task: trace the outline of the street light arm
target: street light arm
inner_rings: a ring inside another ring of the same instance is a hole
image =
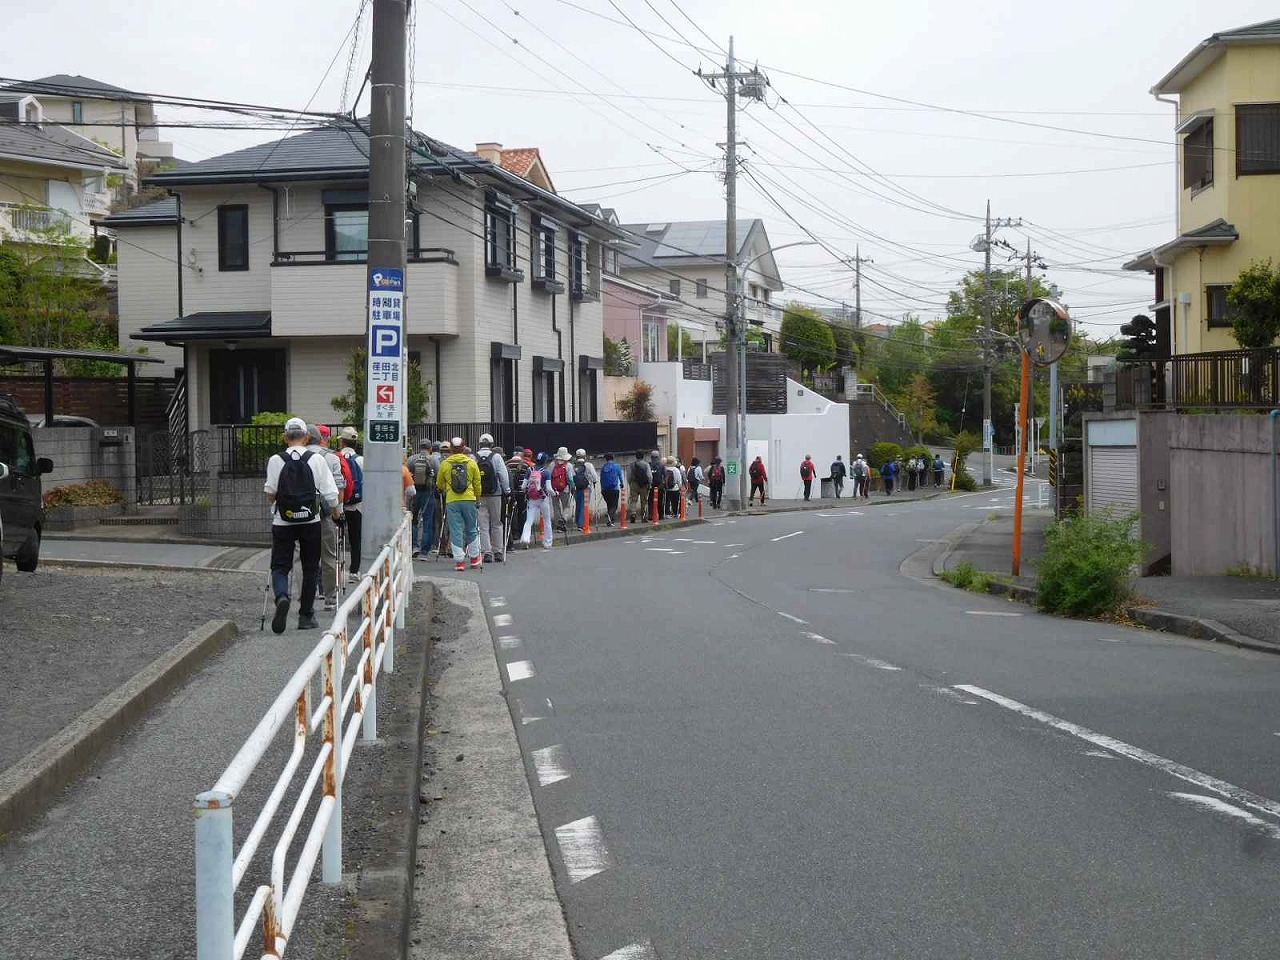
[[[740,266],[741,271],[748,269],[759,260],[776,252],[784,249],[803,246],[821,245],[814,241],[798,241],[771,248],[757,255],[750,260]]]

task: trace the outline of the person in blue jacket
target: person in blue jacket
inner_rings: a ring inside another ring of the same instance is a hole
[[[599,475],[601,492],[607,508],[607,525],[613,527],[615,522],[624,481],[623,471],[620,465],[616,462],[612,453],[607,453]]]

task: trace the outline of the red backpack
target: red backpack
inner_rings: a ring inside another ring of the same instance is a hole
[[[341,453],[336,454],[339,461],[341,470],[345,485],[342,494],[342,500],[345,504],[356,494],[356,486],[355,481],[348,458]]]
[[[543,472],[541,469],[533,469],[528,474],[525,484],[525,490],[527,498],[532,501],[542,500],[544,496],[543,481],[544,483]]]
[[[559,493],[563,493],[568,489],[569,483],[568,470],[565,461],[557,461],[552,469],[551,478],[551,485],[554,492]]]

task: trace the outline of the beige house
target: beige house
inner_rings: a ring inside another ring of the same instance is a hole
[[[1154,96],[1176,103],[1178,222],[1177,236],[1167,243],[1144,252],[1125,264],[1126,269],[1151,272],[1155,279],[1155,315],[1158,343],[1165,355],[1236,349],[1225,292],[1240,273],[1254,260],[1280,259],[1280,19],[1213,34],[1196,46],[1151,89]]]
[[[104,218],[99,223],[118,232],[121,343],[126,348],[145,342],[185,379],[190,429],[247,421],[259,411],[287,412],[326,422],[338,419],[329,400],[347,391],[346,372],[351,353],[362,346],[365,328],[368,183],[368,140],[359,125],[343,123],[165,171],[144,181],[173,191],[174,198]],[[603,320],[599,295],[601,248],[623,234],[553,193],[479,156],[415,134],[409,165],[411,188],[406,279],[408,351],[429,382],[430,418],[437,422],[599,420],[603,367]]]

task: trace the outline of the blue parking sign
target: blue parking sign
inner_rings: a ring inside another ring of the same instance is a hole
[[[372,356],[399,358],[401,353],[401,328],[397,325],[373,325],[370,333]]]

